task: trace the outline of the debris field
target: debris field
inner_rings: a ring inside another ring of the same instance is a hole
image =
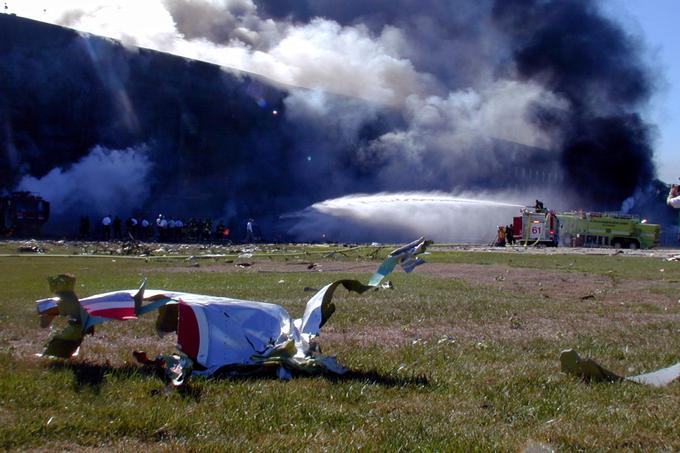
[[[45,278],[62,273],[76,274],[75,292],[80,298],[137,286],[146,277],[147,287],[278,304],[294,317],[303,316],[308,299],[330,282],[350,278],[366,283],[394,246],[310,245],[269,246],[224,250],[190,248],[175,256],[83,256],[58,249],[72,244],[36,243],[43,252],[16,252],[17,242],[0,244],[7,255],[0,258],[5,300],[0,309],[0,342],[4,372],[0,372],[4,448],[124,450],[131,448],[169,449],[178,448],[210,449],[218,445],[255,451],[296,444],[301,436],[316,441],[311,450],[337,449],[337,442],[369,449],[409,449],[446,450],[476,447],[508,450],[539,446],[548,449],[680,449],[676,410],[680,397],[680,383],[672,378],[661,388],[633,378],[665,368],[675,373],[680,357],[680,269],[673,250],[615,253],[614,249],[561,254],[553,250],[493,249],[432,245],[422,257],[427,262],[408,274],[397,270],[385,278],[392,284],[363,296],[338,289],[332,299],[336,310],[314,341],[325,356],[334,357],[347,372],[313,374],[294,372],[291,380],[276,367],[263,373],[196,376],[174,391],[163,386],[168,380],[152,358],[175,351],[177,335],[155,336],[155,315],[102,324],[83,340],[78,356],[66,360],[37,357],[56,330],[39,329],[34,301],[51,296]],[[560,362],[561,350],[578,350],[576,362],[604,370],[605,382]],[[139,364],[132,351],[146,351],[146,365]],[[115,420],[112,427],[101,427],[101,420]]]

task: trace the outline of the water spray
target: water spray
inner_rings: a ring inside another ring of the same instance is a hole
[[[459,196],[438,192],[410,192],[400,193],[356,194],[316,203],[303,210],[281,216],[295,222],[289,232],[299,240],[308,241],[320,240],[366,242],[398,242],[415,234],[424,234],[439,242],[485,243],[494,235],[497,225],[506,223],[523,205],[507,201],[498,201],[482,196],[463,195]]]

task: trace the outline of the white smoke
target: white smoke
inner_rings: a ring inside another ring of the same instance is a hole
[[[41,178],[26,176],[19,182],[18,189],[43,194],[48,194],[52,209],[51,219],[56,221],[65,220],[59,218],[67,213],[79,212],[99,215],[116,214],[123,216],[130,215],[128,206],[142,206],[147,199],[149,192],[149,175],[152,167],[147,155],[147,147],[142,145],[135,148],[120,150],[111,150],[98,146],[93,148],[89,154],[67,168],[55,168]]]
[[[436,140],[445,140],[444,145],[449,147],[456,144],[465,145],[466,140],[475,140],[481,136],[497,138],[539,148],[550,149],[552,138],[546,132],[533,126],[527,117],[529,111],[535,107],[568,109],[568,104],[557,96],[547,91],[536,83],[507,80],[499,80],[488,84],[479,90],[469,89],[452,92],[445,98],[434,96],[425,98],[414,96],[407,98],[406,106],[412,129],[411,133],[421,136],[421,140],[435,133]]]
[[[365,123],[374,120],[377,116],[379,110],[376,106],[357,99],[332,96],[323,91],[293,89],[285,100],[288,116],[292,121],[307,125],[307,131],[322,130],[331,143],[339,140],[346,143],[356,139],[360,129]]]
[[[502,169],[493,167],[503,164],[494,159],[492,140],[503,140],[550,151],[554,137],[535,127],[528,118],[528,112],[535,108],[568,108],[568,103],[534,83],[502,80],[490,84],[480,91],[470,89],[452,92],[445,98],[434,96],[427,97],[409,96],[405,103],[405,114],[409,127],[404,130],[390,131],[368,145],[363,152],[369,156],[399,156],[391,162],[395,169],[383,169],[386,178],[394,178],[403,173],[403,165],[417,167],[423,165],[423,154],[436,152],[440,163],[444,167],[471,175],[489,174]]]
[[[403,38],[397,28],[387,27],[376,37],[363,25],[342,26],[334,21],[318,18],[305,25],[259,18],[252,0],[146,0],[142,2],[119,0],[69,0],[56,3],[37,0],[8,1],[9,10],[19,15],[117,39],[127,44],[171,53],[261,75],[284,84],[322,90],[388,104],[398,103],[409,94],[423,92],[425,84],[432,79],[428,74],[418,74],[409,60],[399,56],[397,50]]]
[[[406,114],[413,123],[404,137],[418,146],[432,146],[423,142],[423,135],[438,127],[453,131],[458,141],[482,135],[500,138],[535,147],[550,148],[554,140],[533,126],[527,115],[534,103],[569,108],[559,97],[535,84],[502,79],[495,81],[490,69],[494,63],[489,49],[501,45],[502,41],[491,28],[475,49],[469,41],[462,40],[455,49],[477,55],[475,59],[465,58],[461,61],[485,61],[475,64],[475,74],[466,76],[472,81],[460,87],[446,88],[449,80],[438,80],[436,74],[416,68],[416,61],[430,67],[432,62],[422,63],[424,50],[409,39],[407,29],[385,24],[379,31],[373,31],[363,24],[342,25],[326,18],[315,18],[305,24],[286,19],[260,18],[254,0],[147,0],[140,2],[129,0],[65,0],[57,3],[38,0],[8,1],[9,12],[117,39],[127,44],[163,51],[261,75],[284,84],[364,99],[386,105],[403,106]],[[435,141],[450,148],[453,136],[437,134]],[[386,136],[381,140],[389,145],[400,137]],[[469,72],[470,68],[461,68],[460,73]]]

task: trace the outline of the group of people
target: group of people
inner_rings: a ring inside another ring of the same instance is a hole
[[[124,240],[122,239],[147,240],[156,240],[164,242],[196,241],[200,242],[209,241],[231,241],[233,229],[221,220],[215,227],[212,219],[198,219],[192,218],[185,222],[180,218],[167,217],[160,213],[153,222],[144,217],[138,218],[134,216],[129,216],[124,223],[118,215],[106,214],[101,220],[99,224],[92,227],[88,216],[81,216],[78,235],[79,239]],[[257,242],[261,240],[261,231],[252,218],[247,221],[244,242]]]
[[[505,247],[507,243],[507,245],[515,245],[515,240],[512,225],[508,225],[504,226],[499,224],[498,228],[496,241],[495,241],[494,245],[498,247]]]
[[[155,224],[159,241],[164,242],[176,242],[182,240],[185,226],[183,221],[180,219],[167,218],[161,214],[159,214],[155,221]],[[134,238],[134,229],[131,233]],[[133,223],[136,219],[132,218]]]
[[[125,223],[125,237],[123,230],[123,225],[120,217],[107,214],[101,220],[99,227],[99,232],[97,232],[97,225],[91,232],[90,218],[87,216],[81,216],[78,237],[80,239],[89,239],[94,237],[98,237],[103,240],[120,240],[127,236],[137,239],[145,240],[153,237],[153,228],[151,223],[145,218],[139,220],[134,217],[129,217]]]

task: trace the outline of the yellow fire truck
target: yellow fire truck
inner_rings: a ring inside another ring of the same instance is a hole
[[[576,247],[607,247],[636,249],[641,248],[651,248],[660,244],[660,224],[650,224],[636,216],[617,213],[578,212],[567,212],[558,214],[560,221],[560,245]]]

